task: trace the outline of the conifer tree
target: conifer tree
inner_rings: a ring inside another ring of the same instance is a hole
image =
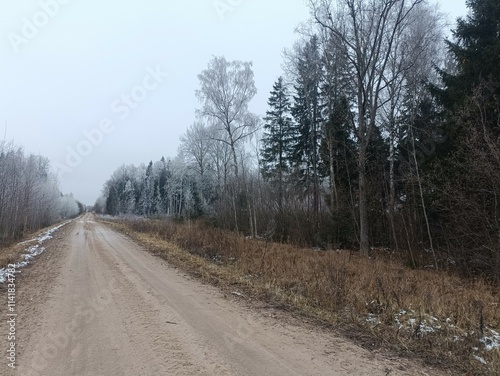
[[[270,97],[268,101],[269,109],[266,113],[264,128],[264,134],[261,141],[262,145],[261,152],[261,170],[264,178],[277,182],[278,194],[278,209],[280,214],[282,213],[283,203],[283,195],[285,175],[289,173],[290,167],[290,161],[294,140],[292,119],[290,115],[291,105],[287,90],[282,77],[279,77],[273,86]]]
[[[479,88],[486,88],[490,95],[482,98],[487,101],[485,117],[487,116],[490,129],[494,129],[499,115],[496,104],[500,95],[500,66],[498,62],[500,55],[500,2],[496,0],[469,0],[467,4],[469,8],[469,15],[465,18],[458,19],[456,28],[453,32],[454,41],[446,41],[448,49],[456,64],[456,72],[440,71],[444,86],[443,90],[432,86],[432,89],[444,107],[450,135],[450,141],[454,141],[464,132],[455,115],[464,109],[468,99],[475,94],[475,90]]]
[[[319,51],[318,37],[314,36],[304,45],[299,52],[296,69],[297,71],[297,80],[295,86],[295,92],[294,101],[291,112],[295,120],[296,126],[296,138],[294,147],[293,160],[298,173],[307,189],[312,189],[313,203],[312,202],[313,211],[316,216],[319,212],[320,200],[320,190],[319,192],[320,178],[319,174],[320,168],[320,153],[322,112],[321,93],[322,67]]]
[[[270,97],[268,101],[269,109],[266,113],[264,128],[264,134],[262,138],[261,159],[263,175],[268,178],[276,175],[281,183],[284,173],[289,171],[290,157],[293,140],[293,135],[292,120],[290,116],[290,100],[288,96],[288,92],[281,76],[275,83]]]

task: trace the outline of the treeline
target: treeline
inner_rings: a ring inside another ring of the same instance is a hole
[[[50,172],[50,165],[48,159],[35,155],[26,155],[22,148],[15,146],[11,143],[0,142],[0,244],[6,244],[20,237],[24,234],[52,224],[64,218],[70,218],[76,216],[85,210],[84,205],[77,201],[71,196],[61,194],[57,180]]]
[[[484,274],[496,279],[500,278],[500,84],[500,3],[494,0],[470,0],[469,17],[457,21],[452,40],[444,40],[443,20],[437,10],[420,0],[343,1],[310,0],[311,22],[303,27],[300,40],[285,54],[284,73],[274,84],[268,101],[269,109],[263,120],[248,111],[248,105],[256,93],[251,63],[226,61],[223,57],[215,57],[199,76],[197,120],[182,138],[178,157],[138,167],[121,167],[107,183],[96,207],[110,214],[164,215],[191,218],[204,216],[217,225],[250,235],[326,248],[359,247],[363,254],[386,248],[397,251],[412,266],[451,267],[471,275]]]
[[[112,177],[105,184],[102,196],[95,202],[94,209],[97,213],[106,213],[111,215],[128,214],[151,216],[187,217],[195,218],[201,216],[204,212],[205,207],[201,201],[203,188],[192,172],[188,170],[182,160],[178,159],[173,161],[162,158],[160,161],[146,165],[134,166],[123,166],[113,173]]]

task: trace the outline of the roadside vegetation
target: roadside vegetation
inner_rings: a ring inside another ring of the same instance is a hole
[[[500,370],[500,294],[498,286],[481,279],[469,279],[443,271],[408,268],[394,255],[374,250],[370,257],[361,256],[356,252],[341,250],[323,250],[299,247],[246,237],[199,222],[176,223],[172,221],[135,218],[123,219],[104,217],[106,222],[139,241],[151,252],[172,264],[245,299],[261,300],[280,308],[293,311],[320,320],[372,349],[381,346],[406,356],[421,359],[429,364],[451,369],[458,374],[483,375],[499,374]]]

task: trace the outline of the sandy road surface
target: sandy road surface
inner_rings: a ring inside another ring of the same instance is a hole
[[[0,375],[53,376],[224,375],[413,375],[437,374],[399,360],[392,360],[373,354],[320,329],[271,317],[262,310],[248,308],[214,288],[191,279],[145,251],[126,237],[93,220],[92,215],[88,214],[63,228],[47,246],[49,250],[41,256],[34,265],[23,271],[18,283],[17,369],[14,373],[7,367],[4,352],[0,364]],[[5,307],[0,308],[2,341],[6,332]]]

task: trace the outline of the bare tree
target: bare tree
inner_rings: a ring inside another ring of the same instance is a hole
[[[319,26],[336,36],[332,39],[340,44],[340,50],[345,52],[348,63],[348,73],[351,81],[355,84],[357,117],[353,123],[358,146],[360,241],[360,251],[366,255],[369,250],[369,231],[367,197],[367,179],[366,168],[368,147],[377,124],[377,116],[382,100],[381,95],[386,86],[386,71],[398,30],[418,4],[424,0],[339,0],[335,2],[328,0],[310,0],[310,6],[314,20]]]
[[[428,92],[425,83],[432,82],[436,74],[433,66],[438,64],[441,58],[439,51],[443,43],[441,17],[436,8],[423,3],[416,6],[414,10],[400,26],[395,35],[392,52],[390,52],[384,81],[386,90],[382,93],[382,103],[381,120],[389,142],[389,196],[388,211],[394,245],[398,248],[398,242],[395,225],[395,211],[397,206],[396,197],[396,173],[395,168],[398,158],[397,151],[401,136],[401,123],[402,109],[409,106],[412,113],[415,111],[416,105]],[[429,241],[432,245],[432,239],[428,230]],[[410,134],[412,128],[410,123]]]
[[[32,155],[26,156],[22,148],[16,147],[11,143],[0,142],[0,243],[9,242],[27,232],[52,224],[60,219],[79,215],[79,208],[77,202],[72,196],[62,196],[59,190],[57,179],[49,171],[49,161],[44,157]]]
[[[201,88],[195,93],[203,106],[198,112],[198,114],[209,119],[215,127],[224,130],[228,137],[215,139],[229,145],[232,154],[234,173],[237,178],[239,172],[236,147],[238,143],[253,134],[257,128],[259,122],[258,117],[249,112],[248,105],[257,92],[255,85],[251,62],[245,62],[235,61],[229,62],[223,57],[214,57],[209,64],[207,69],[198,75]]]
[[[209,131],[202,122],[194,122],[187,131],[185,135],[181,137],[180,141],[181,143],[179,152],[187,157],[188,161],[193,161],[196,171],[203,180],[207,167],[211,140]]]
[[[227,137],[225,131],[214,126],[206,127],[207,135],[209,140],[208,149],[208,164],[215,175],[216,185],[216,190],[218,195],[221,195],[222,193],[227,187],[231,164],[232,155],[228,142],[223,142],[217,141]]]

